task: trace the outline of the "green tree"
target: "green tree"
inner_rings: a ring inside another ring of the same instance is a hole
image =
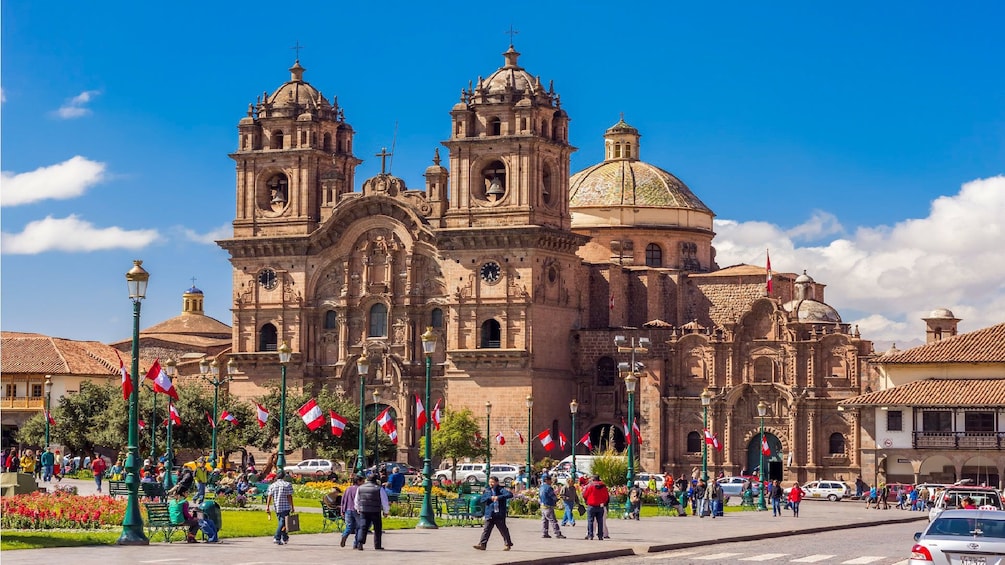
[[[433,454],[451,461],[452,469],[452,482],[456,482],[456,468],[459,460],[465,458],[479,458],[485,455],[484,448],[478,445],[475,440],[476,434],[482,430],[469,409],[454,411],[447,409],[444,413],[440,431],[433,432],[432,439],[432,446]],[[424,442],[419,444],[424,446]]]

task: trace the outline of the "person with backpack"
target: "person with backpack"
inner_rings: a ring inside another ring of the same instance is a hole
[[[599,474],[594,474],[591,481],[586,487],[583,492],[583,498],[588,508],[587,513],[587,520],[588,518],[586,539],[590,540],[594,539],[594,526],[596,525],[597,540],[603,540],[605,528],[604,519],[604,510],[610,499],[610,495],[607,487],[601,480]]]

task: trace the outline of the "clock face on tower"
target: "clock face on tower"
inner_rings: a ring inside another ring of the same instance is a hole
[[[482,265],[480,269],[480,276],[485,282],[494,283],[500,279],[501,271],[500,265],[498,263],[490,261]]]
[[[274,270],[268,268],[261,271],[258,277],[258,281],[261,286],[267,290],[272,290],[276,288],[277,284],[277,276]]]

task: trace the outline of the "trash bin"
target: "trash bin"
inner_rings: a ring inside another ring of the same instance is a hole
[[[218,531],[222,529],[222,514],[220,506],[213,500],[207,500],[202,503],[201,508],[206,518],[210,520],[215,524]]]

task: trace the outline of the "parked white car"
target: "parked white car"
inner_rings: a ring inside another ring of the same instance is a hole
[[[635,476],[635,485],[643,489],[647,488],[650,478],[654,478],[656,483],[656,492],[660,491],[664,485],[664,475],[652,473],[637,473]]]
[[[739,476],[728,476],[717,480],[726,496],[742,496],[742,492],[746,485],[750,482],[751,491],[754,496],[758,495],[760,491],[760,484],[756,478]]]
[[[461,482],[475,483],[479,482],[484,483],[486,480],[484,463],[463,463],[457,465],[456,474],[456,481]],[[520,473],[520,469],[517,465],[503,464],[493,464],[491,474],[499,479],[499,481],[505,485],[511,485]],[[453,473],[451,469],[437,471],[433,477],[443,482],[451,479]]]
[[[285,467],[285,471],[289,474],[299,476],[327,476],[337,468],[331,460],[323,459],[307,459],[295,465]]]
[[[824,499],[836,502],[851,496],[851,488],[846,484],[839,481],[813,481],[800,486],[806,493],[804,499]],[[783,490],[787,496],[791,490],[791,486]]]

